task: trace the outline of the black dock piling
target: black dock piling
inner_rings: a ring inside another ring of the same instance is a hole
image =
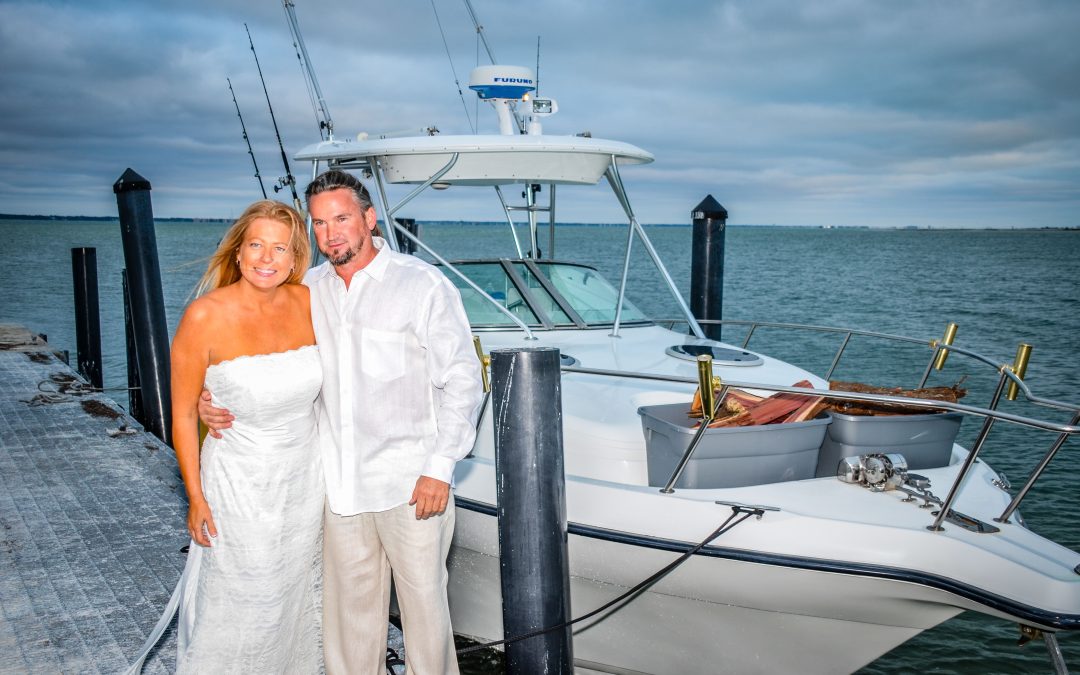
[[[564,475],[559,349],[552,348],[492,350],[491,354],[492,388],[496,458],[500,560],[504,634],[507,638],[565,623],[571,619]],[[536,673],[571,673],[573,668],[571,628],[567,627],[505,645],[506,674],[529,675]]]
[[[146,426],[144,410],[141,395],[141,386],[138,368],[137,346],[132,322],[129,284],[126,268],[122,272],[122,281],[127,371],[128,401],[128,414],[145,427]]]
[[[416,243],[397,230],[395,228],[395,235],[397,239],[399,251],[408,254],[415,254],[417,247]],[[420,237],[420,227],[413,218],[395,218],[396,222],[414,236]]]
[[[129,167],[113,186],[117,201],[129,287],[132,324],[136,345],[139,379],[142,384],[141,395],[145,418],[143,427],[171,446],[171,407],[169,345],[150,193],[151,184]]]
[[[102,355],[99,304],[96,253],[96,248],[71,248],[74,295],[77,350],[77,369],[93,387],[99,389],[103,388]]]
[[[709,194],[692,212],[693,233],[692,238],[691,283],[690,301],[691,311],[696,319],[709,321],[722,319],[725,233],[728,211]],[[702,323],[702,330],[707,337],[716,340],[721,340],[721,324]]]

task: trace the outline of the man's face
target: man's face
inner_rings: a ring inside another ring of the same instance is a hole
[[[372,241],[372,231],[376,223],[376,216],[373,208],[362,211],[352,191],[344,187],[311,196],[308,204],[318,248],[333,265],[337,267],[360,261],[361,267],[375,257],[376,250]]]

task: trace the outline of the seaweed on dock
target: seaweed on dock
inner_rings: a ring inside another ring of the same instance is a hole
[[[81,405],[84,411],[93,416],[115,420],[123,415],[99,400],[92,400],[82,400]]]

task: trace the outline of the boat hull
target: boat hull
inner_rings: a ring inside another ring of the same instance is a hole
[[[701,673],[852,672],[919,633],[957,615],[962,608],[941,602],[943,592],[914,583],[696,555],[645,592],[615,610],[575,626],[573,649],[577,667],[604,672],[631,673]],[[455,632],[484,642],[503,638],[496,516],[484,506],[459,499],[456,534],[450,556],[450,605]],[[676,552],[595,536],[570,535],[571,605],[573,616],[580,616],[609,601],[679,557]]]

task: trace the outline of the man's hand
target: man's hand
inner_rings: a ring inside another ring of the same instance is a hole
[[[440,480],[426,476],[420,476],[416,483],[409,505],[416,505],[416,519],[422,519],[442,514],[448,505],[450,485]]]
[[[212,437],[220,439],[222,437],[220,431],[231,427],[231,422],[236,418],[226,409],[213,407],[211,404],[211,394],[205,387],[202,391],[198,404],[198,414],[200,419],[208,429],[208,432]]]

